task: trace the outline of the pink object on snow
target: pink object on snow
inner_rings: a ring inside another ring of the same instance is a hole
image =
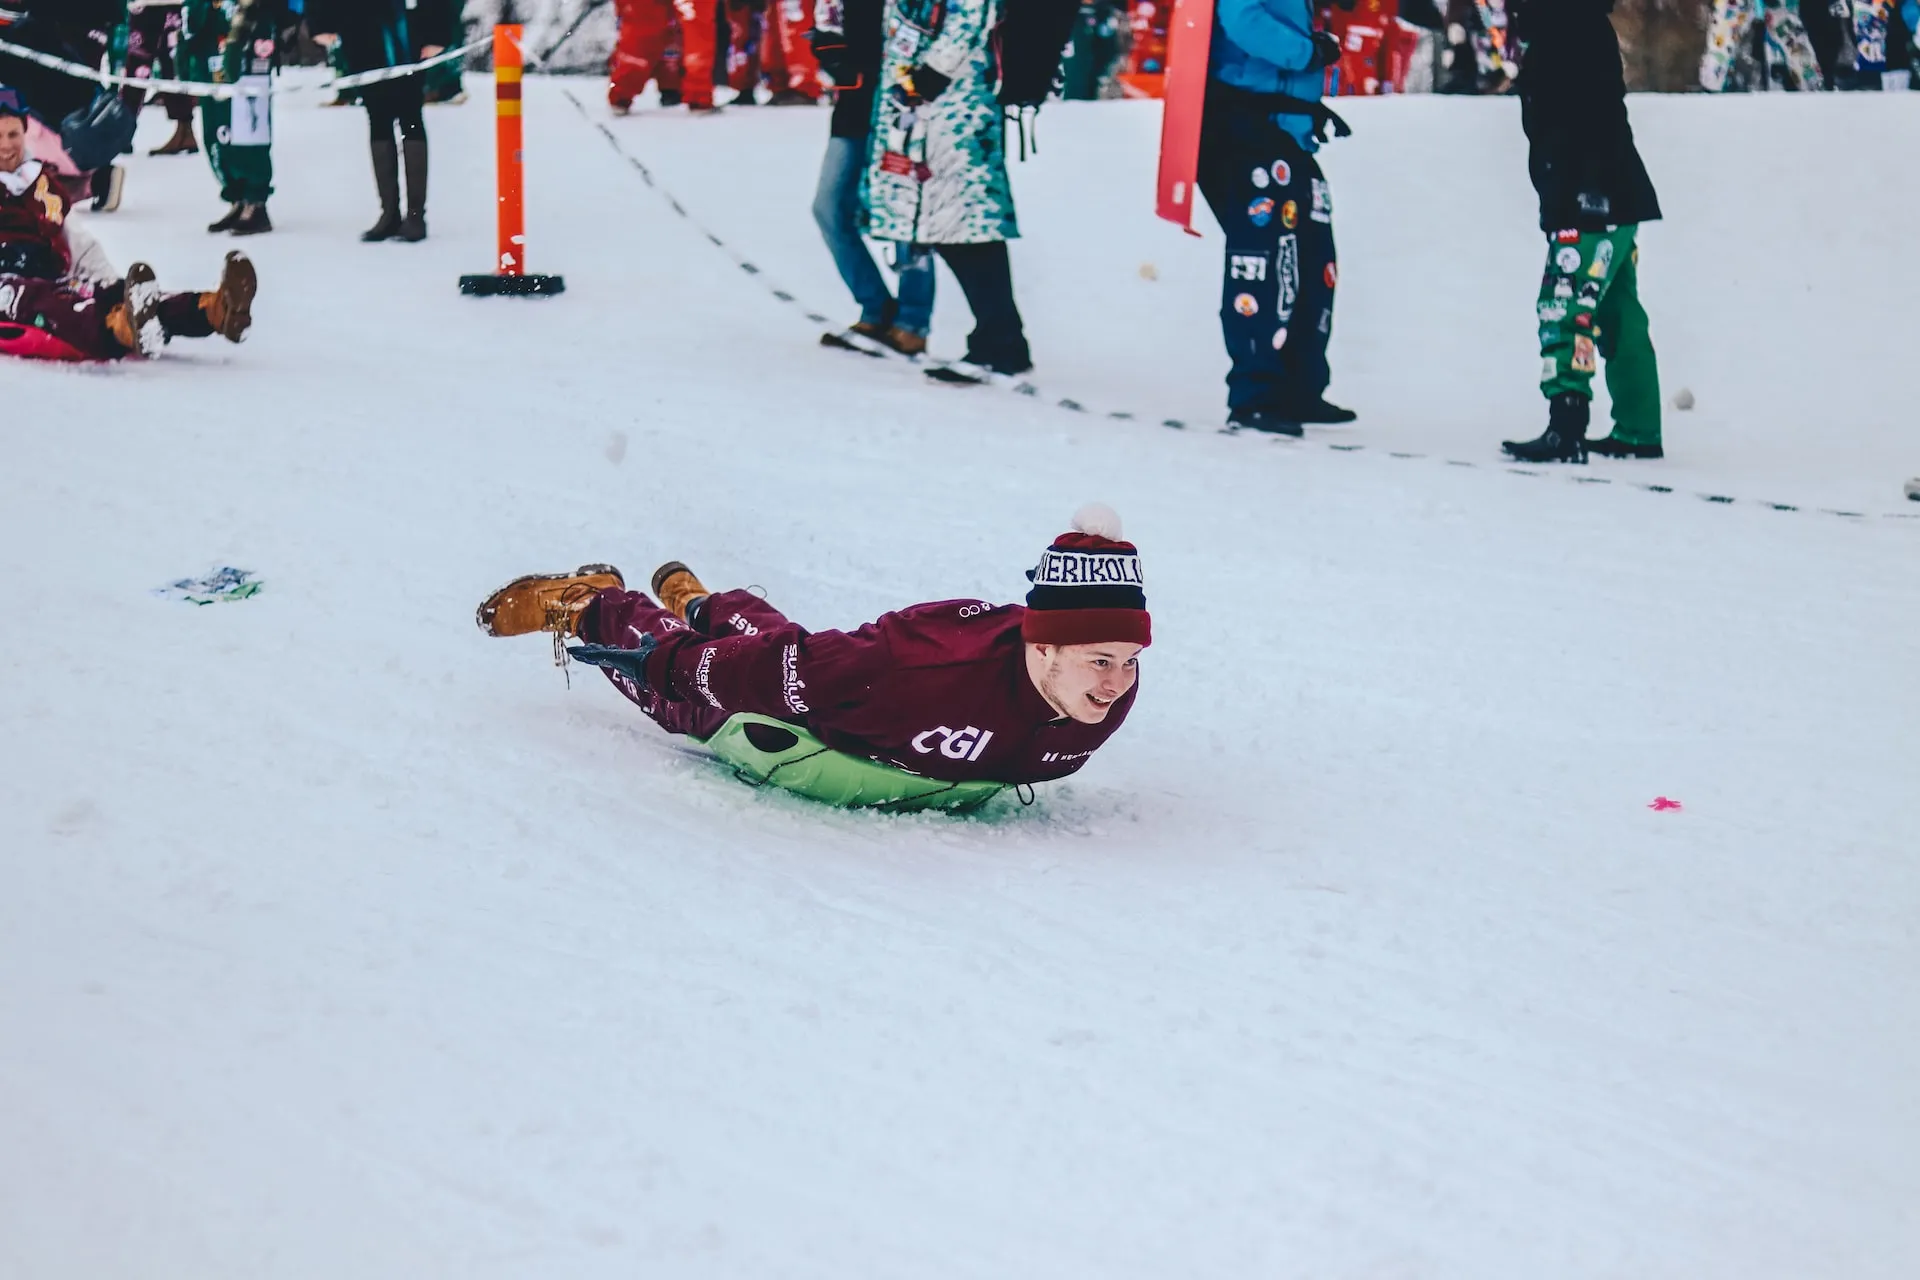
[[[1647,807],[1655,811],[1682,810],[1683,807],[1681,803],[1663,796],[1659,796]]]
[[[77,178],[83,176],[62,145],[59,135],[36,118],[29,116],[27,128],[28,153],[64,178]]]

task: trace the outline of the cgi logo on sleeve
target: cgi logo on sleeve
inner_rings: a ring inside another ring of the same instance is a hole
[[[936,749],[932,739],[939,738],[938,749],[942,755],[955,760],[979,761],[994,735],[992,731],[986,731],[970,726],[957,731],[943,725],[923,732],[912,739],[912,745],[916,752],[929,755]]]

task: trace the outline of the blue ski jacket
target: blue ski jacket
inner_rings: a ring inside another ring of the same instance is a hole
[[[1258,93],[1276,93],[1317,102],[1322,98],[1324,70],[1312,66],[1313,5],[1310,0],[1216,0],[1210,66],[1210,78],[1240,89]],[[1317,150],[1311,117],[1283,113],[1274,119],[1309,152]]]

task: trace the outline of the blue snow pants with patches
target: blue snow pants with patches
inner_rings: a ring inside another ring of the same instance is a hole
[[[1212,98],[1205,109],[1197,181],[1225,236],[1221,325],[1232,367],[1227,377],[1229,410],[1260,407],[1285,414],[1320,400],[1330,380],[1327,352],[1338,276],[1330,189],[1313,155],[1269,115]]]

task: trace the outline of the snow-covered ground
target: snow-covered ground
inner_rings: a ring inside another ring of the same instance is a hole
[[[1898,488],[1920,465],[1910,386],[1911,227],[1920,125],[1898,97],[1635,100],[1633,113],[1671,220],[1647,233],[1643,274],[1667,381],[1700,403],[1670,421],[1668,463],[1528,477],[1499,466],[1494,441],[1537,429],[1531,306],[1540,260],[1513,103],[1411,99],[1355,105],[1356,137],[1330,154],[1344,258],[1334,391],[1363,421],[1295,444],[1218,435],[1217,235],[1194,242],[1150,218],[1151,106],[1049,107],[1021,196],[1016,275],[1045,386],[1099,412],[926,385],[912,370],[820,351],[803,309],[849,313],[806,214],[826,113],[640,114],[608,126],[693,215],[762,272],[741,272],[606,144],[593,82],[529,84],[532,265],[568,276],[555,302],[462,300],[454,280],[491,262],[491,113],[482,81],[469,107],[434,111],[434,239],[421,246],[355,244],[372,211],[360,115],[291,105],[282,113],[277,234],[250,242],[264,286],[249,344],[175,344],[162,362],[102,369],[1,366],[0,571],[13,592],[0,627],[0,1277],[705,1277],[1905,1278],[1920,1264],[1920,868],[1914,859],[1920,749],[1920,530]],[[841,626],[920,598],[1017,595],[1040,546],[1087,497],[1115,503],[1145,552],[1157,635],[1130,724],[1077,779],[977,821],[842,814],[747,790],[670,746],[594,675],[565,686],[540,640],[486,641],[470,622],[476,600],[513,574],[609,558],[637,577],[678,556],[715,584],[756,583],[805,623]],[[112,252],[180,284],[210,280],[228,243],[198,229],[219,212],[201,162],[139,159],[123,212],[94,224]],[[195,610],[149,591],[218,563],[255,569],[268,585],[254,600]],[[958,351],[965,317],[945,279],[935,348]]]

